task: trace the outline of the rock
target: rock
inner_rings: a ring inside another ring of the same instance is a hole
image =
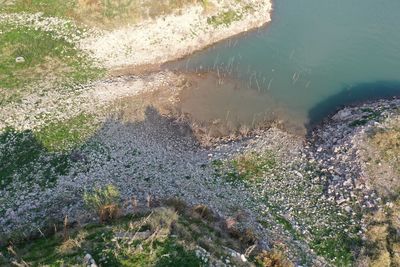
[[[242,254],[240,257],[243,262],[247,262],[247,260],[245,256],[245,255]]]
[[[351,213],[352,212],[352,208],[349,206],[345,206],[344,209],[347,213]]]
[[[343,184],[343,186],[349,187],[352,186],[352,181],[353,180],[350,179],[346,180]]]
[[[146,239],[151,236],[151,232],[148,230],[146,231],[134,233],[128,233],[124,232],[116,233],[115,236],[116,239],[134,240],[142,240]]]
[[[344,109],[340,111],[332,117],[334,121],[335,120],[337,121],[344,120],[348,119],[351,115],[351,110],[345,109]]]
[[[16,57],[15,62],[18,63],[24,63],[25,61],[24,57],[23,57],[19,56],[21,57]]]
[[[92,259],[92,256],[90,254],[86,254],[84,257],[84,263],[89,264],[91,259]]]

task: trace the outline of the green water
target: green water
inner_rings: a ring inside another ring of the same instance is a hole
[[[271,24],[256,31],[224,41],[174,64],[177,68],[190,71],[207,71],[224,73],[239,80],[253,90],[260,91],[271,99],[266,105],[273,103],[283,109],[292,117],[304,125],[318,121],[325,116],[339,107],[354,102],[383,97],[400,96],[400,0],[359,0],[339,1],[303,0],[275,0]]]

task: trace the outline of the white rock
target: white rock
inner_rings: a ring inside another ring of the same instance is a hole
[[[93,257],[89,254],[86,254],[84,257],[84,262],[86,263],[90,263],[90,261],[92,258]]]
[[[340,111],[337,114],[332,117],[335,120],[344,120],[351,116],[351,110],[344,109]]]
[[[352,208],[350,206],[346,206],[345,205],[344,210],[348,213],[352,212]]]
[[[18,63],[24,63],[25,61],[24,57],[16,57],[15,62]]]
[[[240,257],[243,262],[247,262],[247,260],[245,256],[245,255],[242,254]]]

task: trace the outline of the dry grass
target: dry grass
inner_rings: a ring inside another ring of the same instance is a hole
[[[294,264],[285,258],[283,254],[279,251],[274,250],[272,251],[265,251],[261,253],[256,257],[256,261],[259,266],[266,267],[294,267]]]
[[[371,266],[375,267],[394,266],[400,266],[400,241],[398,235],[398,229],[400,229],[400,200],[395,201],[384,209],[381,209],[367,217],[369,226],[367,227],[364,251],[359,258],[357,266]]]
[[[144,20],[152,18],[156,18],[160,16],[170,14],[174,12],[178,12],[186,5],[196,2],[196,0],[147,0],[143,1],[139,0],[120,0],[116,1],[96,0],[78,0],[77,6],[74,10],[73,17],[79,21],[87,25],[105,28],[114,28],[129,24],[131,25],[136,24]]]
[[[367,167],[366,169],[369,175],[369,181],[382,196],[396,197],[400,189],[400,163],[400,116],[387,120],[384,128],[377,128],[370,132],[365,142],[363,157]]]
[[[120,215],[120,210],[119,203],[120,197],[118,189],[112,185],[109,185],[103,188],[97,188],[92,192],[85,192],[84,197],[84,201],[87,207],[97,213],[99,217],[100,223],[113,220]]]
[[[84,24],[101,28],[114,28],[130,24],[131,25],[138,23],[144,20],[158,17],[164,15],[181,12],[182,8],[188,5],[198,3],[203,5],[205,11],[213,11],[213,6],[208,0],[117,0],[113,1],[107,0],[20,0],[10,1],[8,0],[4,3],[0,0],[0,9],[11,12],[42,12],[46,15],[72,18]]]
[[[400,124],[396,126],[399,128],[394,128],[382,131],[376,132],[371,139],[371,144],[376,148],[383,159],[391,163],[391,164],[398,169],[396,170],[400,175]]]

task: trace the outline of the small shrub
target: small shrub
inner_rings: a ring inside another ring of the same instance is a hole
[[[201,218],[209,221],[213,221],[214,219],[214,215],[211,209],[210,209],[205,205],[198,204],[200,205],[196,205],[193,209],[194,214],[200,216]]]
[[[84,197],[84,201],[87,207],[92,210],[96,211],[99,217],[100,222],[105,222],[103,221],[111,220],[116,218],[119,212],[119,205],[118,203],[120,199],[120,195],[118,189],[112,185],[108,185],[104,188],[99,188],[95,189],[92,193],[85,192]]]
[[[156,237],[157,235],[158,239],[163,239],[163,237],[168,237],[171,231],[172,225],[178,220],[178,216],[176,212],[173,210],[169,208],[161,207],[162,208],[158,208],[154,209],[153,213],[149,216],[145,224],[149,226],[149,227],[152,232],[156,232]]]
[[[165,200],[164,203],[166,206],[174,208],[175,211],[181,214],[185,211],[187,207],[186,203],[182,200],[176,197],[172,197]]]

